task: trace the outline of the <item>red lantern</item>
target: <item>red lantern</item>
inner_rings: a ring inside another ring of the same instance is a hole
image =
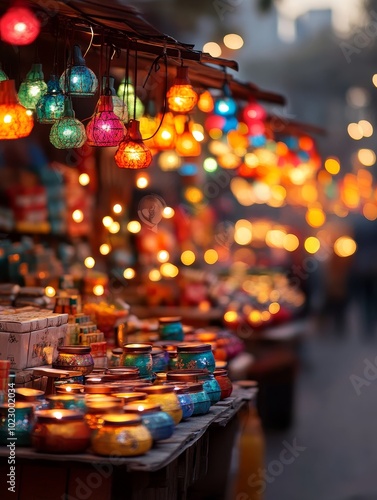
[[[115,155],[115,162],[119,168],[140,169],[147,168],[152,161],[152,155],[149,149],[145,145],[142,139],[139,127],[139,121],[135,120],[130,120],[127,134],[123,141],[119,145],[118,149]]]
[[[224,127],[226,123],[226,118],[222,116],[216,115],[210,115],[205,121],[204,125],[206,130],[209,131],[213,129],[217,129],[222,130]]]
[[[0,82],[0,140],[5,139],[16,139],[28,136],[32,131],[34,123],[31,111],[28,110],[18,103],[14,80],[6,80]]]
[[[252,123],[256,121],[260,122],[265,120],[267,116],[266,110],[259,103],[255,101],[252,101],[245,107],[243,111],[243,115],[244,121],[248,124]]]
[[[36,39],[40,31],[40,22],[34,13],[28,8],[17,2],[16,5],[8,9],[1,19],[0,24],[1,39],[5,42],[15,45],[29,45]]]
[[[265,125],[262,121],[256,121],[248,124],[249,135],[254,137],[255,136],[264,135],[266,130]]]

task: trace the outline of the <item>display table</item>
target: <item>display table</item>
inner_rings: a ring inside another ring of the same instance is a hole
[[[0,447],[0,488],[2,500],[12,499],[23,500],[69,500],[80,499],[99,500],[122,499],[165,500],[199,498],[223,498],[226,490],[232,450],[238,428],[237,414],[252,396],[250,392],[237,389],[235,394],[211,407],[210,412],[206,415],[191,418],[179,424],[171,438],[160,442],[144,456],[128,458],[100,457],[90,453],[74,455],[58,455],[34,452],[31,448],[16,448],[16,494],[8,491],[7,479],[9,450],[5,447]],[[208,491],[201,497],[195,489],[195,483],[204,476],[208,476],[205,487]]]

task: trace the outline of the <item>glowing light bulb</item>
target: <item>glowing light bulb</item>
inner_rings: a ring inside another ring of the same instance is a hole
[[[102,220],[102,222],[104,226],[104,227],[109,228],[113,222],[113,221],[112,217],[108,216],[105,216]]]
[[[87,269],[92,269],[95,265],[95,259],[93,257],[89,256],[90,257],[85,258],[84,263],[85,267],[89,268]]]
[[[85,186],[87,186],[90,182],[90,178],[88,174],[86,173],[81,173],[79,177],[79,181],[80,185]]]
[[[102,255],[107,255],[109,254],[111,250],[111,246],[108,244],[105,243],[100,246],[99,250]]]
[[[93,294],[97,296],[101,296],[103,295],[105,290],[104,289],[103,285],[99,284],[93,287]]]
[[[81,223],[84,219],[84,215],[82,211],[78,209],[72,213],[72,219],[77,223]]]
[[[115,221],[114,222],[113,221],[108,229],[110,233],[115,234],[119,232],[120,230],[120,226],[119,222]]]
[[[135,234],[139,233],[141,229],[141,223],[135,220],[134,221],[130,221],[127,225],[127,230],[132,233]]]
[[[120,214],[122,212],[123,208],[120,204],[115,204],[113,207],[113,212],[116,214]]]
[[[56,295],[56,291],[54,287],[50,286],[47,286],[44,291],[44,292],[46,296],[51,298],[55,296]]]
[[[140,189],[145,189],[149,184],[149,179],[145,176],[141,176],[137,178],[136,182],[136,186]]]
[[[157,259],[160,263],[164,263],[168,261],[170,257],[169,253],[165,250],[160,250],[157,255]]]
[[[175,212],[173,208],[168,206],[163,208],[162,214],[163,218],[168,219],[172,218],[175,214]]]
[[[135,270],[132,268],[126,268],[123,273],[123,277],[126,279],[130,279],[129,280],[134,278],[136,274]]]

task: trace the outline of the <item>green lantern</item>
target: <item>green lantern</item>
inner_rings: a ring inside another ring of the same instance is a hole
[[[0,64],[0,81],[4,81],[9,79],[8,77],[2,68],[1,62]],[[115,89],[114,90],[115,92]]]
[[[116,91],[114,87],[114,77],[103,77],[103,88],[108,90],[112,97],[113,109],[114,114],[123,122],[128,122],[129,115],[128,114],[128,109],[126,104],[121,98],[117,96]],[[104,93],[106,94],[106,90]]]
[[[66,98],[64,105],[64,116],[53,124],[50,131],[50,142],[58,149],[69,149],[82,147],[86,140],[86,134],[84,125],[80,121],[76,119],[70,100]]]
[[[28,109],[35,110],[37,104],[39,100],[47,91],[47,85],[44,81],[44,75],[42,69],[42,65],[38,63],[39,64],[33,64],[25,79],[21,84],[19,89],[18,96],[20,102],[24,107]]]
[[[137,120],[144,114],[145,107],[140,98],[136,96],[136,105],[135,102],[135,89],[129,80],[127,84],[124,78],[118,89],[117,95],[124,101],[128,108],[130,115],[133,116],[133,111],[135,108],[135,117]]]

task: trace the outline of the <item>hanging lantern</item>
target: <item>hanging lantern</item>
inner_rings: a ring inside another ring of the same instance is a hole
[[[228,84],[225,84],[223,88],[224,96],[216,101],[214,105],[214,113],[221,116],[228,117],[235,115],[237,110],[237,106],[236,102],[232,97],[231,91]]]
[[[6,13],[2,17],[0,21],[0,28],[1,38],[3,41],[13,45],[27,45],[33,42],[39,34],[40,30],[40,22],[34,13],[25,6],[16,3],[13,7],[10,7]]]
[[[52,75],[47,85],[47,93],[42,96],[37,103],[36,108],[37,121],[41,123],[50,124],[63,117],[64,113],[64,95],[60,87],[58,78],[54,75]]]
[[[67,98],[64,103],[64,116],[53,124],[50,131],[50,142],[58,149],[64,149],[79,148],[85,143],[86,139],[85,127],[79,120],[75,119],[74,110],[73,112],[71,101]]]
[[[93,118],[89,122],[86,128],[87,138],[87,143],[91,146],[114,147],[119,145],[125,134],[125,128],[123,124],[113,111],[112,96],[110,95],[101,95],[97,105],[96,111]]]
[[[173,84],[167,93],[168,106],[173,111],[181,113],[187,113],[194,108],[198,101],[198,96],[191,84],[188,75],[188,66],[182,66],[177,68],[177,74]]]
[[[14,80],[5,80],[0,82],[0,140],[5,139],[16,139],[28,136],[33,128],[34,123],[33,121],[32,112],[18,103]]]
[[[96,76],[91,69],[87,68],[85,60],[82,55],[81,49],[78,45],[74,45],[73,50],[73,56],[71,62],[63,73],[60,78],[60,85],[65,94],[68,94],[72,96],[85,97],[94,95],[98,87],[98,81]]]
[[[118,89],[117,94],[119,98],[123,100],[129,110],[135,110],[135,117],[138,121],[143,114],[145,109],[143,102],[136,96],[135,98],[135,89],[129,80],[127,84],[124,78]]]
[[[255,122],[263,122],[266,120],[267,116],[266,110],[256,101],[250,101],[243,110],[243,118],[245,122],[249,125]]]
[[[182,162],[182,161],[181,157],[177,154],[175,150],[171,150],[167,151],[163,151],[159,156],[158,160],[158,164],[163,171],[172,171],[176,170],[181,166]]]
[[[139,127],[139,121],[135,120],[130,120],[127,135],[120,144],[115,155],[115,162],[119,168],[140,169],[147,168],[150,164],[152,160],[152,155],[149,149],[144,145]]]
[[[8,80],[9,79],[8,77],[2,68],[1,62],[0,64],[0,81]]]
[[[174,120],[171,113],[167,113],[164,118],[162,123],[160,127],[157,131],[153,138],[155,147],[159,150],[166,150],[173,149],[175,144],[176,138],[176,130],[174,124]],[[161,115],[160,114],[157,118],[159,124],[161,119]]]
[[[214,102],[211,93],[207,90],[200,94],[198,102],[198,107],[202,112],[209,113],[213,111],[214,107]]]
[[[123,122],[128,122],[129,115],[128,114],[128,109],[126,103],[121,99],[117,95],[114,85],[114,77],[103,77],[103,88],[109,90],[111,94],[113,106],[113,111],[116,116]],[[105,94],[107,93],[105,90]]]
[[[215,129],[222,130],[226,123],[226,118],[218,115],[211,115],[206,118],[206,119],[204,124],[205,128],[208,132],[211,130]]]
[[[25,80],[21,84],[19,89],[18,96],[20,103],[25,107],[29,109],[34,110],[39,100],[47,91],[47,85],[44,81],[44,75],[42,69],[42,65],[38,63],[39,64],[33,64],[30,71],[28,72]]]
[[[192,157],[193,156],[199,156],[201,153],[201,148],[200,143],[196,140],[192,134],[189,129],[188,123],[186,123],[184,132],[177,136],[176,143],[176,150],[179,155],[184,156]]]

